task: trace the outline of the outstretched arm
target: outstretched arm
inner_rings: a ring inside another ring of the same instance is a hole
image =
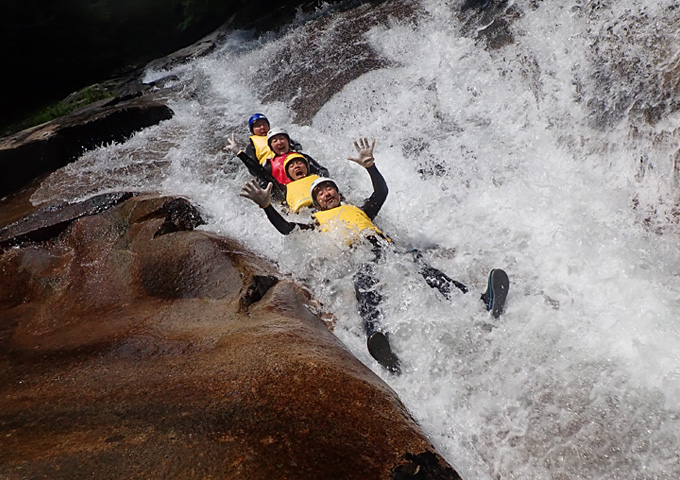
[[[249,139],[249,140],[245,149],[238,153],[237,156],[242,159],[241,155],[244,154],[248,156],[251,159],[259,164],[261,164],[257,156],[257,153],[254,145],[252,139]]]
[[[248,146],[245,150],[241,149],[237,142],[234,133],[228,140],[228,144],[222,150],[231,153],[239,158],[246,167],[251,175],[258,179],[258,182],[263,189],[271,182],[273,185],[274,198],[278,201],[284,201],[286,196],[285,186],[279,184],[271,174],[256,160],[255,149],[252,140],[248,142]]]
[[[367,168],[367,170],[371,178],[374,190],[373,194],[367,199],[362,207],[362,209],[370,219],[374,219],[378,214],[388,195],[388,188],[384,178],[375,165]]]
[[[297,227],[305,229],[313,228],[313,225],[300,224],[286,221],[271,204],[271,197],[272,183],[269,183],[266,189],[262,189],[254,180],[245,184],[239,195],[250,199],[264,210],[269,220],[279,232],[285,235],[290,233]]]
[[[259,184],[262,188],[266,188],[270,184],[273,186],[272,191],[272,195],[278,203],[285,201],[286,195],[286,189],[285,185],[281,185],[265,167],[257,162],[247,155],[247,153],[240,151],[237,155],[238,157],[244,164],[252,175],[257,179]]]
[[[231,136],[228,140],[228,144],[223,147],[223,151],[228,152],[237,157],[242,161],[252,175],[260,179],[261,182],[265,180],[262,174],[262,170],[259,164],[255,159],[255,151],[251,141],[249,141],[249,147],[244,151],[239,145],[233,132]],[[266,182],[262,185],[266,187]]]
[[[370,219],[374,219],[380,210],[386,199],[388,192],[388,188],[384,178],[375,165],[375,160],[373,156],[373,151],[375,144],[375,138],[370,144],[367,138],[361,138],[353,143],[358,153],[358,157],[348,157],[348,160],[355,162],[367,169],[372,181],[373,189],[373,194],[366,200],[361,208]]]

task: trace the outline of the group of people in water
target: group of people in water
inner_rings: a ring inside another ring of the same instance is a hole
[[[354,142],[357,155],[347,159],[366,169],[372,181],[373,193],[359,206],[345,203],[337,182],[330,177],[327,169],[301,150],[300,144],[291,139],[285,129],[271,126],[265,114],[257,113],[249,117],[248,126],[251,134],[247,146],[242,150],[233,133],[224,149],[239,158],[255,178],[245,184],[239,195],[251,200],[263,209],[268,219],[279,232],[286,235],[297,229],[329,231],[339,229],[345,233],[350,244],[362,240],[370,243],[373,254],[373,260],[363,263],[353,277],[354,289],[367,337],[368,352],[384,367],[397,374],[401,372],[400,360],[392,350],[387,333],[381,330],[382,313],[380,307],[382,298],[378,290],[379,281],[375,274],[375,266],[386,248],[391,248],[392,242],[373,222],[387,198],[388,188],[385,180],[377,168],[373,154],[375,142],[362,137]],[[487,290],[480,296],[486,308],[496,319],[502,313],[509,286],[507,274],[501,269],[494,269],[489,273]],[[439,270],[427,264],[416,249],[412,254],[425,281],[448,299],[455,288],[465,294],[469,288]],[[272,200],[296,213],[307,207],[312,211],[312,224],[287,221],[272,204]]]

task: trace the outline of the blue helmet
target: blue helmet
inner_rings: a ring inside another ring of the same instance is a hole
[[[254,122],[258,120],[263,119],[269,124],[269,121],[265,115],[260,113],[255,113],[249,118],[248,123],[249,128],[251,133],[253,132],[253,128],[252,126]]]

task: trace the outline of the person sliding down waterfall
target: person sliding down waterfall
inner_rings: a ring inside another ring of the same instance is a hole
[[[375,140],[370,143],[365,137],[353,142],[359,156],[347,158],[366,168],[373,185],[373,194],[359,207],[342,202],[337,184],[331,178],[319,177],[310,185],[310,197],[318,211],[313,214],[315,224],[288,223],[271,205],[271,182],[264,190],[254,181],[248,182],[240,192],[241,196],[248,198],[260,206],[276,229],[283,234],[290,234],[295,228],[306,229],[319,228],[323,231],[339,228],[345,232],[350,243],[361,237],[373,245],[374,260],[361,265],[353,277],[355,293],[367,335],[367,346],[370,353],[380,364],[390,371],[398,374],[401,370],[399,359],[392,351],[387,335],[379,330],[382,314],[379,309],[381,296],[377,289],[378,281],[374,273],[375,263],[381,258],[383,249],[392,241],[381,232],[373,222],[385,201],[388,193],[386,182],[376,167],[373,155]],[[494,269],[489,273],[487,290],[481,295],[487,309],[497,318],[502,313],[509,286],[508,277],[502,269]],[[431,287],[436,288],[449,300],[453,286],[465,293],[469,290],[465,285],[452,279],[439,270],[426,264],[416,251],[413,259],[420,264],[420,273]]]
[[[285,185],[279,185],[282,190],[283,198],[282,203],[286,205],[290,211],[296,213],[301,209],[305,207],[312,207],[313,204],[310,193],[310,187],[313,182],[320,177],[316,174],[312,174],[308,159],[302,153],[293,152],[284,159],[283,170],[290,182]]]
[[[294,151],[292,145],[290,137],[285,129],[277,127],[273,127],[267,134],[267,141],[270,148],[273,152],[274,156],[266,160],[263,164],[264,169],[281,185],[286,185],[292,181],[286,174],[283,167],[286,159],[290,155],[299,154],[305,157],[310,168],[310,173],[317,174],[324,176],[328,176],[328,170],[317,162],[310,156],[304,153]]]
[[[224,150],[230,152],[239,158],[264,189],[271,182],[274,186],[273,195],[278,202],[284,202],[286,198],[286,189],[283,187],[291,181],[284,172],[283,165],[286,159],[290,155],[303,156],[307,161],[309,172],[315,174],[328,175],[328,170],[317,162],[309,155],[299,152],[301,146],[292,140],[285,129],[277,127],[270,128],[268,119],[262,114],[254,114],[249,120],[249,127],[251,131],[250,142],[245,151],[240,148],[233,134]],[[253,159],[253,155],[257,155],[259,162]]]
[[[303,207],[312,207],[313,203],[310,192],[311,186],[313,182],[320,178],[317,174],[312,174],[309,162],[302,154],[297,153],[293,153],[284,160],[283,169],[285,174],[291,182],[284,186],[285,190],[285,202],[290,210],[296,213]]]
[[[235,134],[234,132],[228,140],[228,144],[222,149],[237,156],[248,166],[249,162],[253,162],[263,164],[268,159],[273,157],[274,155],[267,142],[267,135],[271,128],[269,120],[263,113],[255,113],[248,119],[248,127],[251,134],[248,138],[248,143],[245,150],[241,149],[237,143]],[[297,142],[290,140],[291,148],[296,151],[302,151],[302,146]]]

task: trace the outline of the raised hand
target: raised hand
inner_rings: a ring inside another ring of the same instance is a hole
[[[271,192],[273,185],[270,181],[266,189],[262,189],[255,180],[251,180],[244,185],[239,194],[241,196],[250,199],[262,208],[268,207],[271,203]]]
[[[373,156],[373,151],[375,144],[375,139],[373,139],[369,145],[369,141],[366,137],[362,137],[355,141],[354,142],[354,146],[358,153],[358,157],[348,157],[348,160],[352,161],[366,168],[370,167],[374,164],[375,160]]]
[[[237,143],[234,132],[231,136],[228,140],[229,143],[222,149],[225,151],[232,153],[233,155],[237,155],[240,150],[241,150]]]

